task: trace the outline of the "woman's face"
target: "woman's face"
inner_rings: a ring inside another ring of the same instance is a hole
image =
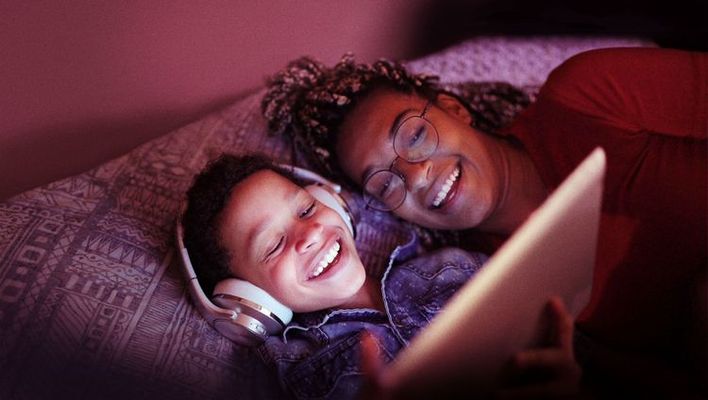
[[[235,187],[222,214],[220,232],[222,243],[232,253],[231,268],[233,274],[258,286],[296,312],[308,312],[343,305],[355,295],[363,285],[366,276],[364,267],[357,254],[352,237],[345,223],[336,212],[315,200],[308,192],[288,179],[270,170],[264,170],[251,175]]]
[[[439,141],[436,151],[426,160],[414,164],[400,159],[396,160],[394,170],[404,177],[407,192],[404,202],[393,212],[402,218],[427,227],[441,229],[463,229],[475,227],[484,222],[494,211],[500,201],[502,190],[500,169],[493,138],[470,127],[471,117],[466,108],[451,96],[440,95],[426,113],[426,117],[438,131]],[[375,171],[387,169],[396,157],[393,147],[392,131],[396,122],[409,115],[420,115],[426,104],[426,100],[416,95],[408,95],[386,89],[381,89],[373,92],[359,102],[342,124],[336,145],[336,153],[343,171],[360,186]]]

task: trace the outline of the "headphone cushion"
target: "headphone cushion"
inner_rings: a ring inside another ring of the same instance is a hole
[[[230,278],[221,281],[215,286],[212,301],[217,305],[221,307],[228,308],[228,301],[218,296],[235,296],[256,304],[266,309],[276,315],[284,324],[288,324],[291,320],[293,315],[292,311],[287,307],[274,298],[264,290],[253,284],[244,280],[234,278]]]

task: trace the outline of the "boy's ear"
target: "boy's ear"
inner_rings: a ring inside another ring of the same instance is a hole
[[[472,116],[466,106],[460,102],[457,98],[451,95],[444,93],[438,93],[436,100],[436,105],[447,112],[449,114],[463,122],[471,126],[473,120]]]

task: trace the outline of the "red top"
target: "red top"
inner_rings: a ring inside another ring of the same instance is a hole
[[[708,54],[662,49],[623,49],[595,50],[575,56],[553,71],[535,103],[516,120],[504,133],[518,138],[528,151],[545,184],[552,190],[597,146],[602,146],[607,154],[607,165],[593,294],[590,304],[577,321],[581,329],[606,345],[632,351],[656,351],[670,354],[687,317],[688,297],[686,293],[690,281],[700,269],[706,269],[708,243],[707,228],[708,182],[706,161],[708,129]]]

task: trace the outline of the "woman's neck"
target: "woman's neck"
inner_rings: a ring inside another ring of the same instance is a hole
[[[548,195],[548,191],[541,179],[535,166],[526,151],[507,142],[499,142],[497,148],[497,163],[500,174],[499,178],[501,182],[499,198],[496,209],[492,213],[478,228],[483,231],[505,234],[511,234],[522,224],[535,209],[539,207]]]

